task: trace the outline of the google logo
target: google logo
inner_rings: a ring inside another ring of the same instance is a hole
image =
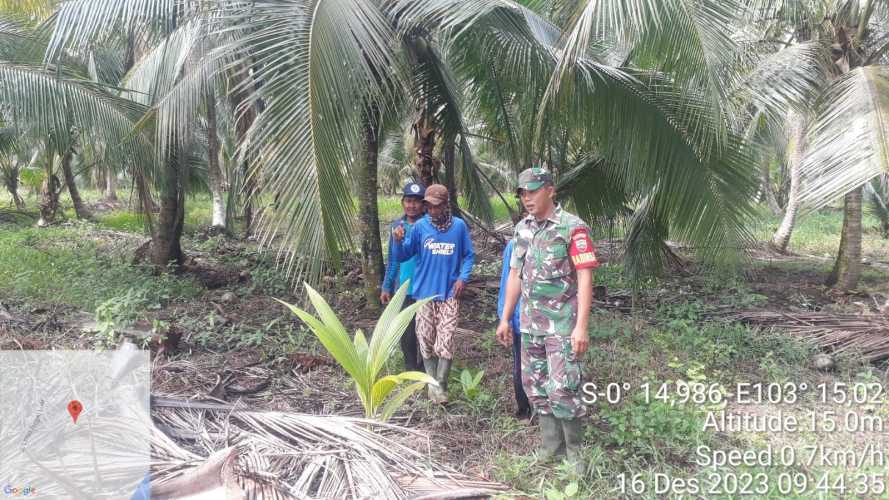
[[[33,496],[37,494],[37,490],[33,486],[29,485],[21,487],[15,487],[7,483],[3,488],[3,493],[7,496],[18,497],[22,497]]]

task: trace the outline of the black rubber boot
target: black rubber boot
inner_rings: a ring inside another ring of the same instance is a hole
[[[559,456],[564,455],[566,450],[563,438],[563,430],[558,419],[552,415],[547,415],[539,414],[539,424],[541,432],[541,439],[542,443],[539,455],[540,459],[544,461],[549,461]]]
[[[437,373],[436,378],[440,387],[440,394],[437,402],[441,404],[448,402],[448,381],[450,370],[452,363],[452,359],[438,358]]]
[[[423,364],[427,375],[435,379],[437,378],[437,366],[438,358],[423,358]],[[428,384],[428,396],[431,401],[438,403],[440,388],[432,384]]]
[[[424,371],[424,367],[422,358],[418,353],[418,342],[416,334],[416,318],[413,318],[402,335],[400,341],[400,346],[404,359],[406,371]],[[410,298],[405,298],[402,310],[415,302]]]
[[[585,470],[585,463],[583,455],[583,446],[584,430],[581,420],[578,419],[560,420],[566,446],[567,457],[567,461],[573,464],[578,475],[584,474]]]

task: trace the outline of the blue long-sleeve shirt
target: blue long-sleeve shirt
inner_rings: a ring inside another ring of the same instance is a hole
[[[441,232],[433,226],[427,215],[413,226],[402,242],[396,242],[392,248],[398,261],[403,262],[416,256],[416,263],[413,282],[413,299],[420,300],[431,297],[437,301],[443,301],[453,297],[453,285],[457,280],[468,281],[474,262],[474,251],[468,228],[463,220],[453,216],[453,222],[447,231]]]
[[[514,240],[510,240],[504,250],[502,262],[502,267],[498,299],[497,310],[498,318],[502,320],[504,310],[507,284],[510,272],[510,265],[511,257],[514,245]],[[521,297],[519,297],[514,309],[512,317],[509,321],[513,324],[514,330],[520,322]]]
[[[412,297],[413,281],[413,276],[416,262],[414,257],[403,262],[399,262],[396,258],[394,249],[395,241],[392,235],[392,230],[400,225],[404,225],[406,235],[411,231],[413,224],[409,223],[405,215],[402,218],[392,222],[389,228],[389,243],[386,270],[381,287],[382,291],[392,294],[407,280],[411,280],[407,292],[407,297]]]

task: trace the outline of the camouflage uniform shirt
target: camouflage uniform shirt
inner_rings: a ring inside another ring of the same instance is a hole
[[[595,268],[598,264],[590,237],[590,228],[582,219],[561,209],[557,204],[551,217],[540,222],[530,215],[518,223],[515,230],[515,246],[509,267],[521,269],[522,309],[520,323],[521,331],[533,336],[552,335],[570,336],[577,319],[577,284],[576,269]]]

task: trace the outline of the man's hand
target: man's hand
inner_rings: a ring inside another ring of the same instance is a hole
[[[458,279],[455,283],[453,289],[453,297],[458,298],[459,298],[463,291],[465,287],[465,284],[463,280]]]
[[[400,242],[404,240],[405,230],[403,224],[399,224],[399,225],[394,228],[393,227],[392,234],[396,241]]]
[[[576,356],[583,355],[587,350],[589,346],[589,340],[587,331],[576,328],[572,331],[571,340],[572,349]]]
[[[508,322],[504,321],[501,321],[498,326],[496,330],[496,337],[499,343],[505,347],[508,347],[512,344],[513,336],[512,330]]]
[[[380,295],[380,302],[384,305],[388,304],[391,299],[391,295],[389,292],[383,291]]]

